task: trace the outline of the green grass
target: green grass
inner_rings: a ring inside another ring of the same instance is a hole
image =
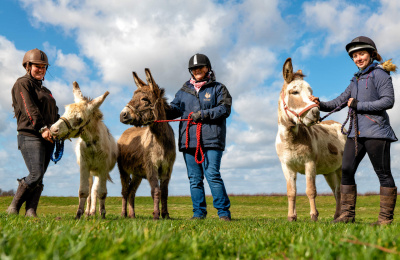
[[[121,198],[112,197],[107,198],[106,205],[107,215],[104,221],[98,217],[84,218],[78,221],[74,220],[78,199],[69,197],[42,197],[38,210],[39,218],[35,219],[18,216],[9,216],[4,212],[13,198],[0,196],[0,259],[287,259],[400,259],[400,227],[397,220],[400,212],[396,209],[394,223],[390,226],[372,227],[368,224],[376,220],[379,208],[379,196],[358,196],[355,224],[330,224],[334,211],[334,199],[330,196],[317,196],[317,205],[320,215],[319,221],[315,223],[310,220],[308,199],[304,196],[299,196],[297,202],[298,221],[294,223],[287,222],[287,199],[283,196],[231,196],[233,222],[219,222],[216,210],[212,208],[212,199],[208,196],[209,213],[206,220],[190,221],[192,211],[190,197],[169,197],[169,210],[172,220],[152,221],[152,200],[148,197],[137,197],[136,202],[136,219],[125,219],[120,217],[121,205]]]

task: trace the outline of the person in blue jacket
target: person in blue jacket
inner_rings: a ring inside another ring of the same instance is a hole
[[[354,222],[357,191],[355,180],[355,174],[359,164],[367,153],[380,182],[380,210],[378,221],[372,224],[379,225],[392,224],[397,195],[397,189],[391,172],[390,161],[390,143],[398,140],[391,126],[387,110],[392,108],[394,104],[394,91],[390,71],[396,71],[396,66],[389,60],[380,64],[374,61],[382,61],[375,44],[369,37],[359,36],[346,45],[346,50],[359,70],[354,75],[345,91],[339,97],[327,102],[320,102],[317,97],[310,96],[311,100],[319,104],[321,111],[331,111],[342,104],[342,108],[347,106],[356,112],[356,121],[348,135],[344,151],[342,162],[341,201],[341,215],[333,222]],[[357,125],[357,133],[355,130]]]
[[[191,79],[184,83],[182,87],[176,94],[174,99],[170,104],[170,109],[167,110],[167,119],[174,119],[180,117],[183,119],[191,118],[194,122],[202,124],[200,144],[203,150],[204,156],[204,160],[201,164],[196,162],[196,156],[197,139],[196,132],[198,126],[190,123],[187,141],[187,121],[181,121],[179,127],[179,149],[183,154],[184,160],[186,164],[190,187],[191,196],[193,207],[193,216],[191,219],[205,219],[207,214],[204,186],[203,180],[205,175],[213,197],[213,205],[218,211],[219,219],[226,221],[231,221],[230,203],[220,171],[220,165],[226,141],[226,118],[228,118],[231,112],[232,98],[226,86],[216,81],[215,73],[207,56],[203,54],[195,54],[190,58],[188,68],[191,75]],[[199,152],[197,161],[201,160]]]

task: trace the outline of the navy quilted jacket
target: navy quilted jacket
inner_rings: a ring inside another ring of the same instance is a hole
[[[176,94],[174,99],[170,104],[171,108],[167,112],[167,119],[173,119],[180,117],[183,119],[187,119],[190,113],[193,112],[201,111],[202,123],[202,127],[201,144],[203,148],[223,150],[225,149],[226,134],[226,118],[228,118],[231,112],[232,98],[226,86],[217,82],[213,79],[210,79],[197,93],[192,84],[188,80]],[[179,150],[181,151],[185,149],[186,137],[186,131],[187,121],[181,121],[179,127]],[[197,125],[191,125],[189,129],[189,148],[196,148],[197,143],[196,138],[196,129]]]
[[[346,90],[337,98],[328,102],[320,102],[320,107],[321,111],[329,112],[350,98],[358,99],[357,110],[357,114],[359,137],[385,139],[393,141],[397,141],[398,140],[390,124],[389,116],[385,110],[393,108],[394,102],[394,91],[391,77],[389,72],[383,69],[383,67],[377,63],[373,63],[365,69],[355,74]],[[354,126],[348,136],[349,137],[354,137],[355,133]],[[342,108],[347,107],[346,103]]]

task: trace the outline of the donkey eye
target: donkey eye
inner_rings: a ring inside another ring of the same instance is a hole
[[[299,94],[299,92],[297,91],[291,91],[290,94],[295,95]]]
[[[149,99],[146,98],[142,98],[142,101],[146,104],[144,105],[148,105],[150,103]]]
[[[74,124],[74,126],[79,126],[83,121],[83,119],[81,118],[76,118]]]

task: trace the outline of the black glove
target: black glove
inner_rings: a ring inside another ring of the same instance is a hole
[[[354,98],[350,104],[350,108],[354,109],[355,111],[357,108],[358,100],[355,99]]]
[[[191,114],[191,118],[195,123],[196,121],[196,123],[201,121],[202,120],[201,115],[201,111],[198,111]]]

